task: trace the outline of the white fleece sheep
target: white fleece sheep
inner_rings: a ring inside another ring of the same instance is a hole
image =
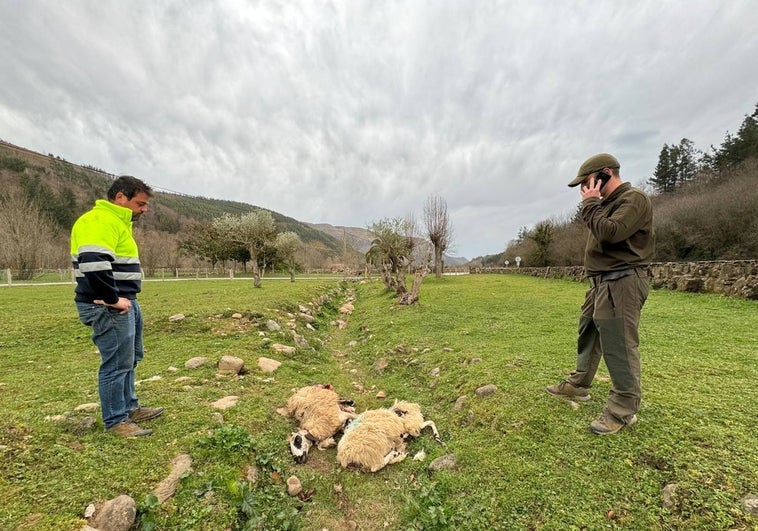
[[[434,422],[424,420],[418,404],[402,401],[396,402],[391,408],[385,409],[368,410],[357,416],[347,427],[337,447],[337,459],[342,467],[357,467],[365,471],[375,472],[389,464],[402,461],[407,455],[405,440],[411,437],[418,437],[424,428],[431,427],[436,441],[442,443]]]
[[[355,417],[354,409],[351,402],[340,398],[331,385],[315,385],[304,387],[298,390],[289,398],[286,408],[287,413],[295,419],[299,425],[298,431],[291,434],[289,438],[290,449],[297,464],[307,462],[308,453],[313,444],[317,445],[320,450],[335,445],[333,436],[343,430],[347,422]]]

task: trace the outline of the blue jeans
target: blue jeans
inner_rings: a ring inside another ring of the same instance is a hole
[[[99,304],[76,302],[80,321],[93,329],[92,340],[99,350],[101,358],[98,376],[98,386],[104,424],[107,429],[126,419],[130,411],[139,407],[135,387],[135,368],[144,356],[142,341],[143,322],[140,307],[136,300],[132,300],[131,310],[124,314],[120,314],[119,310]]]

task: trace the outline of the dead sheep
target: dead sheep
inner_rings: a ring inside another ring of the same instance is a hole
[[[375,472],[392,463],[400,462],[407,456],[406,439],[418,437],[424,428],[430,427],[437,442],[442,442],[434,422],[425,421],[418,404],[397,400],[392,407],[365,411],[356,417],[347,427],[337,447],[337,460],[342,467],[356,467],[366,471]]]
[[[334,436],[343,430],[346,424],[355,417],[355,410],[351,401],[341,399],[330,384],[324,385],[319,384],[300,388],[289,398],[286,407],[287,414],[293,417],[298,423],[299,429],[288,437],[290,449],[296,463],[307,463],[308,453],[314,444],[321,450],[335,445]]]

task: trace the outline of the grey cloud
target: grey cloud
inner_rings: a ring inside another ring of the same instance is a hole
[[[612,151],[622,160],[624,175],[635,183],[650,176],[662,144],[691,138],[701,150],[720,142],[728,129],[734,130],[755,104],[756,70],[749,67],[758,53],[758,40],[752,27],[758,8],[753,3],[699,0],[686,4],[667,3],[440,1],[379,2],[364,0],[304,2],[82,2],[0,1],[0,138],[114,172],[136,174],[163,188],[191,194],[246,201],[306,221],[362,226],[382,218],[420,212],[426,197],[437,192],[447,200],[456,230],[458,252],[469,257],[498,251],[524,226],[573,211],[578,201],[576,190],[565,187],[580,162],[593,152]]]

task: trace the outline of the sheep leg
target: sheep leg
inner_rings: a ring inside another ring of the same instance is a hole
[[[391,464],[403,461],[406,458],[407,454],[405,451],[401,451],[396,449],[392,449],[389,453],[385,455],[382,463],[380,467],[371,469],[371,472],[375,472],[389,464]]]
[[[317,448],[320,450],[324,450],[328,448],[334,447],[336,444],[336,442],[333,437],[330,437],[318,443]]]
[[[444,446],[444,442],[442,441],[434,422],[429,419],[421,424],[419,431],[422,431],[424,428],[429,427],[432,429],[435,441]]]

